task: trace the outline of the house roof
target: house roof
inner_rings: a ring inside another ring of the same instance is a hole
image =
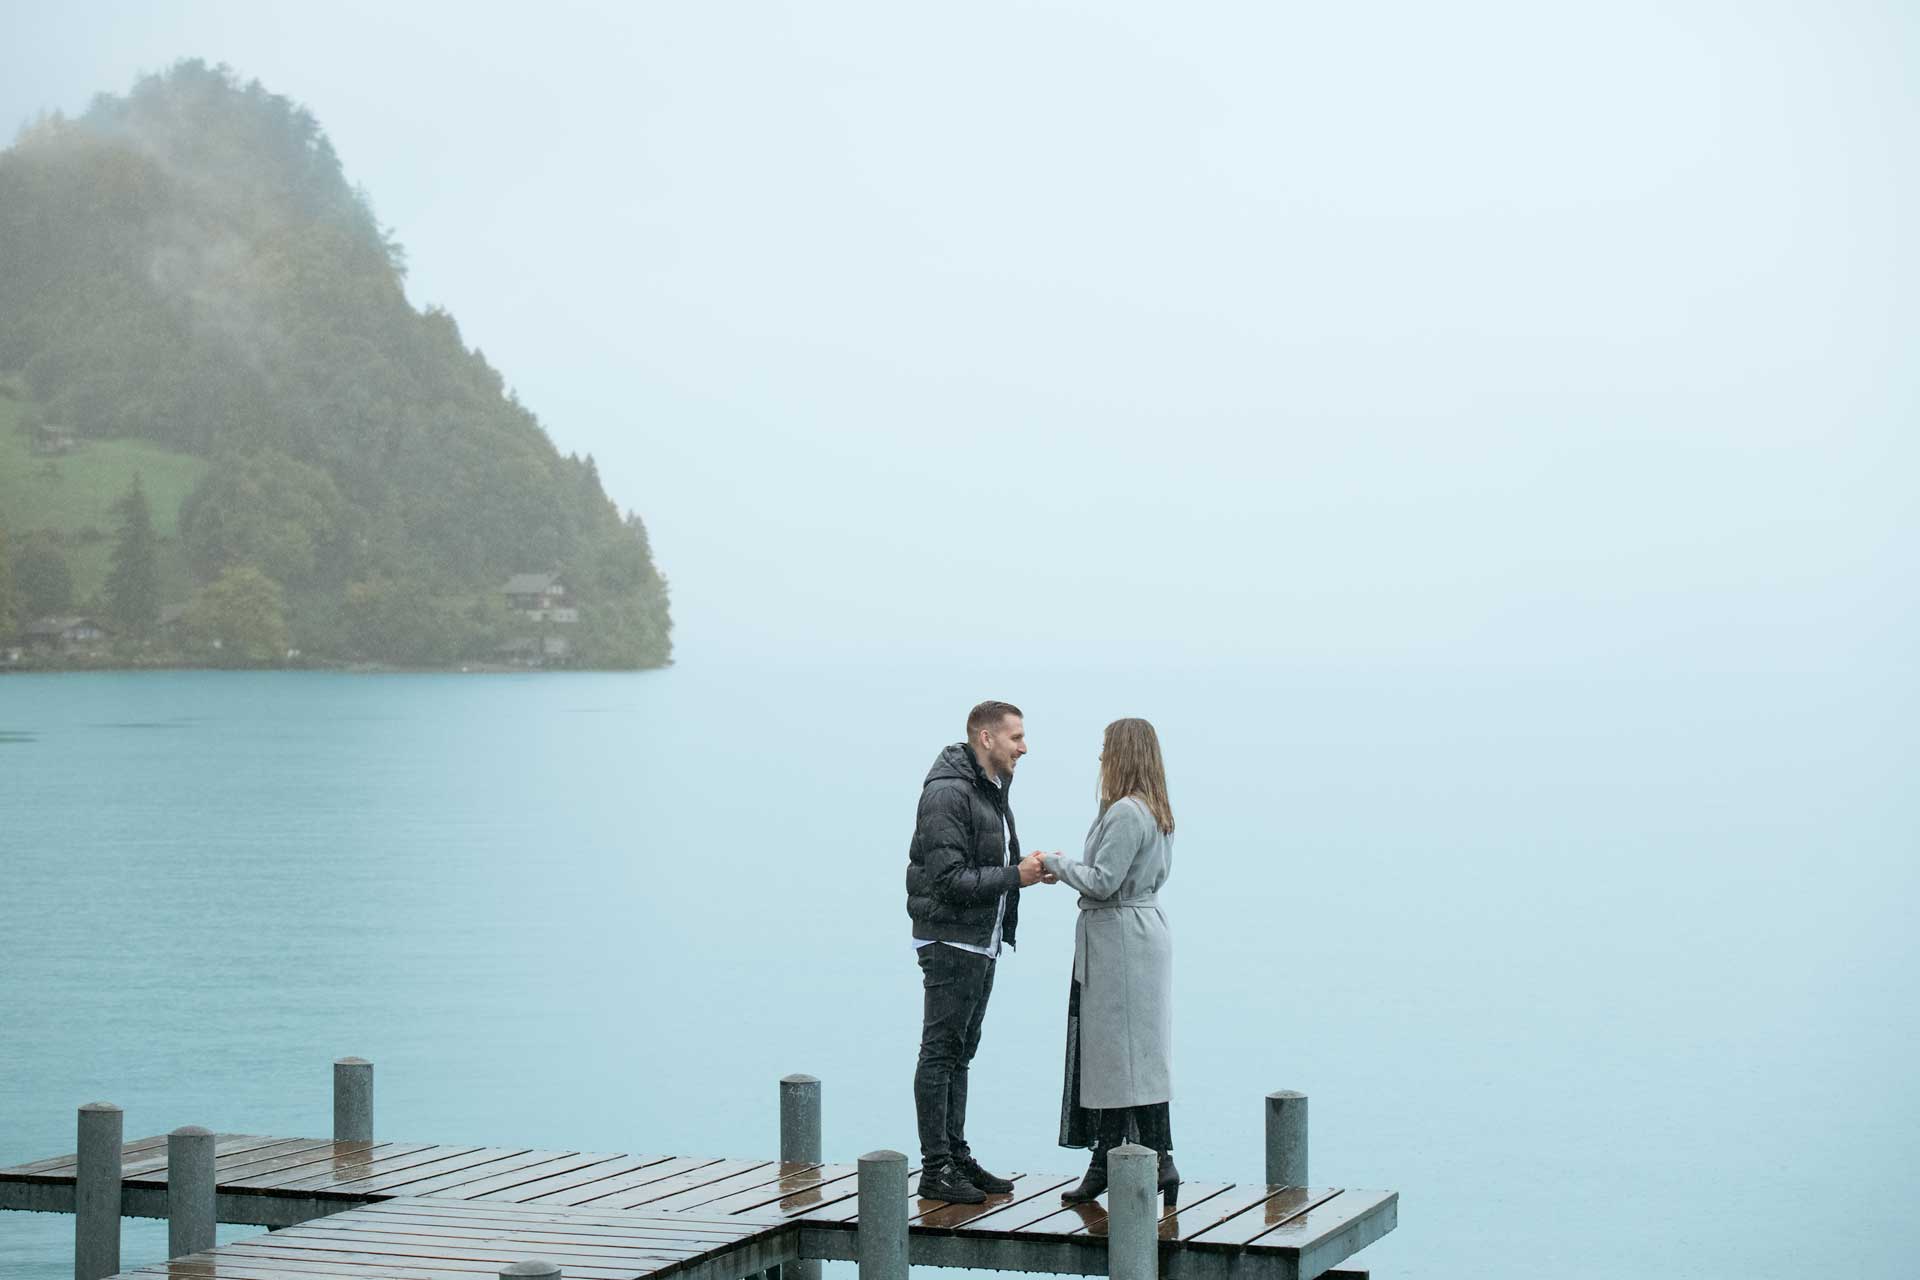
[[[563,590],[559,575],[555,573],[517,573],[512,576],[500,590],[505,594],[515,595],[530,594],[542,594]]]

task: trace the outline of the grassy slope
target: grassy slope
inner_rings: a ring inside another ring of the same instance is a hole
[[[178,509],[208,468],[204,460],[134,440],[91,441],[65,457],[49,458],[35,455],[20,422],[23,401],[0,394],[0,524],[14,541],[35,530],[51,530],[63,535],[62,546],[74,579],[76,604],[82,604],[104,585],[110,566],[113,535],[117,522],[111,508],[139,473],[152,507],[156,529],[162,540],[159,559],[163,601],[183,603],[191,590],[185,554],[177,538]],[[85,537],[88,529],[99,530],[100,538]]]

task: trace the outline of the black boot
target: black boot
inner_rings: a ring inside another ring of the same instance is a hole
[[[1013,1182],[985,1170],[978,1162],[969,1155],[956,1158],[955,1165],[976,1188],[989,1195],[1010,1193],[1014,1186]]]
[[[1167,1208],[1173,1208],[1177,1202],[1180,1179],[1178,1171],[1170,1151],[1163,1151],[1159,1154],[1158,1173],[1158,1186]]]
[[[1073,1204],[1092,1202],[1107,1191],[1108,1182],[1107,1149],[1097,1146],[1093,1150],[1091,1160],[1087,1172],[1079,1185],[1061,1193],[1062,1203]]]

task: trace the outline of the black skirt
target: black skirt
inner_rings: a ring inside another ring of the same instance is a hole
[[[1157,1151],[1171,1151],[1170,1103],[1162,1102],[1112,1109],[1091,1109],[1080,1106],[1080,1013],[1081,985],[1076,979],[1070,985],[1059,1145],[1070,1148],[1107,1149],[1131,1141]]]

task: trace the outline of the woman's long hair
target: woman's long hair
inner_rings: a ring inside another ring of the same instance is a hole
[[[1164,834],[1171,835],[1175,827],[1168,795],[1160,746],[1153,725],[1143,718],[1124,718],[1110,723],[1105,730],[1100,766],[1100,805],[1102,812],[1120,799],[1133,795],[1143,802]]]

